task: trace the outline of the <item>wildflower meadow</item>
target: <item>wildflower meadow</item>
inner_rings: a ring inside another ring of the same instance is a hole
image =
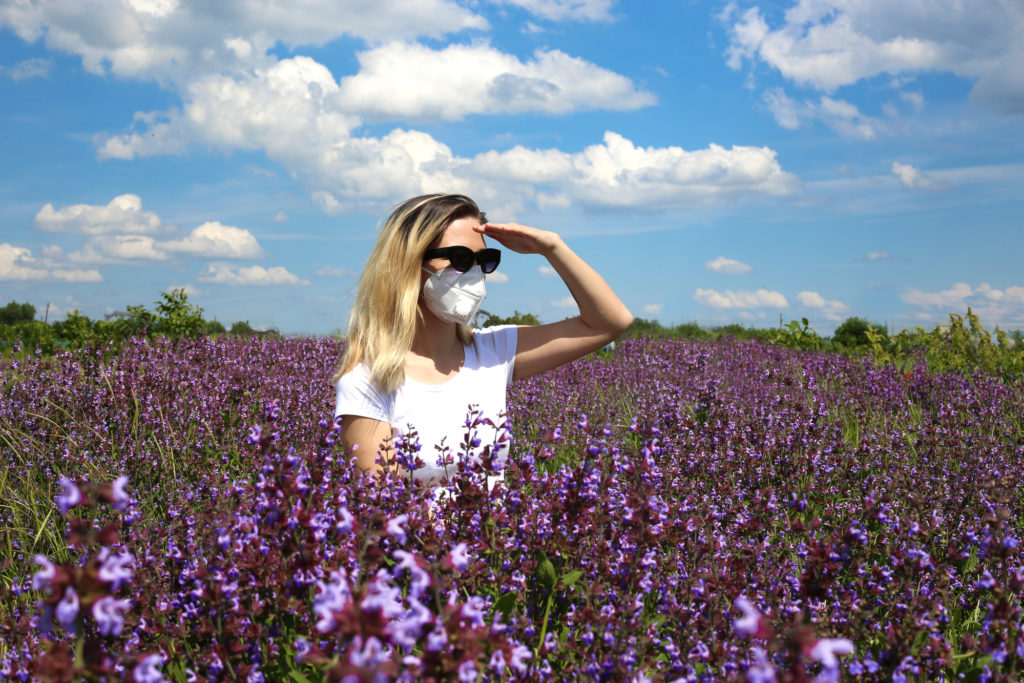
[[[508,415],[482,415],[467,405],[466,439],[439,452],[405,433],[384,456],[405,465],[467,453],[442,491],[427,490],[407,476],[363,474],[341,448],[329,379],[342,349],[340,340],[222,337],[131,339],[45,355],[26,350],[7,359],[0,381],[0,679],[22,681],[421,681],[560,680],[657,681],[1016,681],[1024,670],[1024,386],[1018,377],[969,367],[941,372],[922,363],[878,363],[872,358],[748,341],[637,338],[511,387]],[[508,453],[474,437],[484,419],[498,424]]]

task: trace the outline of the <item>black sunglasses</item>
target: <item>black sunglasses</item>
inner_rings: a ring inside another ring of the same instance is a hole
[[[424,260],[429,260],[435,258],[445,258],[449,260],[451,267],[460,272],[465,273],[476,263],[480,265],[482,271],[486,274],[493,273],[500,263],[501,250],[493,248],[486,248],[476,252],[465,246],[452,246],[442,248],[428,249],[424,255]]]

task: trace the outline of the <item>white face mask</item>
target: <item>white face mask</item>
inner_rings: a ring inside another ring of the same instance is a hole
[[[440,319],[447,322],[461,323],[468,326],[476,315],[486,295],[484,274],[479,265],[475,265],[463,274],[453,268],[445,268],[434,273],[425,267],[421,268],[430,275],[424,283],[422,289],[422,295],[429,309]]]

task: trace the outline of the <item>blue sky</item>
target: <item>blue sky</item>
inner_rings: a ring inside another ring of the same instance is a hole
[[[92,317],[155,301],[164,290],[184,286],[208,318],[272,326],[289,333],[325,333],[345,329],[357,279],[380,221],[397,201],[426,192],[463,192],[475,197],[491,218],[555,230],[608,280],[636,316],[674,323],[773,325],[806,316],[822,334],[853,314],[902,327],[936,324],[971,305],[987,325],[1024,330],[1024,69],[1024,6],[1017,0],[962,3],[949,0],[802,0],[795,2],[616,2],[612,0],[245,0],[213,4],[196,0],[28,0],[0,3],[0,301],[29,301],[54,319],[75,308]],[[531,311],[547,323],[576,313],[571,297],[541,257],[507,254],[483,307],[497,314]]]

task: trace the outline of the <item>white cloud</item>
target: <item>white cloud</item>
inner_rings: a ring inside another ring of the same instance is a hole
[[[890,254],[884,251],[870,252],[866,257],[868,261],[881,260],[886,260],[890,259]]]
[[[652,94],[638,90],[629,79],[591,63],[556,50],[538,50],[531,60],[524,62],[487,44],[451,45],[438,50],[417,43],[391,43],[357,54],[360,65],[359,73],[341,80],[336,102],[348,113],[375,118],[460,120],[472,114],[512,114],[530,111],[558,114],[580,109],[630,110],[654,104],[657,100]],[[438,93],[458,93],[458,97],[442,96]]]
[[[949,72],[976,81],[973,95],[1009,111],[1024,111],[1024,72],[1018,66],[1024,62],[1024,43],[1019,39],[1024,30],[1024,4],[1012,1],[978,3],[874,0],[797,0],[772,27],[758,7],[751,7],[732,24],[726,63],[733,69],[739,69],[745,61],[760,61],[778,70],[786,79],[826,92],[882,74],[895,76],[933,71]]]
[[[575,300],[572,296],[567,296],[559,300],[550,302],[550,305],[557,308],[566,308],[577,309],[578,306]]]
[[[0,66],[0,74],[4,75],[16,82],[36,78],[44,78],[48,76],[53,66],[53,60],[48,58],[30,58],[16,63],[10,66]]]
[[[817,292],[811,291],[802,291],[797,294],[797,299],[803,306],[821,311],[828,320],[835,321],[842,319],[842,315],[848,311],[848,307],[842,302],[838,300],[827,300]]]
[[[289,220],[289,216],[282,210],[278,210],[275,214],[273,218],[274,222],[280,223],[282,222],[286,222]]]
[[[315,271],[316,275],[324,277],[339,278],[344,278],[357,277],[359,273],[345,268],[337,268],[329,266],[324,266]]]
[[[539,266],[537,270],[539,274],[543,277],[557,277],[557,273],[554,268],[547,266]]]
[[[17,247],[6,242],[0,244],[0,281],[21,281],[60,280],[70,282],[102,282],[102,277],[98,270],[85,270],[70,268],[44,268],[32,255],[31,250],[21,247]]]
[[[206,258],[258,258],[263,256],[263,250],[255,238],[248,230],[222,224],[216,221],[204,223],[193,229],[189,235],[180,240],[161,242],[160,246],[166,250],[185,253]]]
[[[611,19],[610,10],[613,4],[613,0],[496,0],[498,3],[516,5],[543,19],[558,21],[568,19],[572,20],[605,21]]]
[[[799,184],[795,177],[783,171],[776,160],[776,153],[768,147],[733,147],[729,150],[713,143],[706,149],[691,151],[678,147],[637,147],[629,140],[614,132],[606,132],[602,143],[589,146],[579,153],[570,154],[556,150],[532,150],[517,146],[505,152],[493,151],[477,155],[471,167],[479,176],[491,179],[554,186],[582,204],[597,207],[620,207],[671,208],[725,202],[750,194],[784,195],[795,191]]]
[[[41,230],[55,232],[76,232],[93,235],[106,234],[149,234],[157,232],[161,225],[160,219],[153,212],[143,212],[140,196],[132,194],[124,194],[116,197],[105,206],[78,204],[56,210],[52,204],[48,203],[42,207],[35,217],[35,226]]]
[[[498,271],[493,272],[485,275],[485,279],[487,283],[502,284],[508,283],[509,279],[508,275],[502,272]]]
[[[693,298],[700,304],[719,309],[752,309],[769,307],[774,308],[784,308],[788,306],[788,302],[782,294],[776,291],[772,291],[761,288],[755,291],[735,291],[727,290],[723,292],[719,292],[713,289],[705,289],[697,288]]]
[[[936,190],[949,189],[948,183],[941,182],[922,172],[917,168],[909,164],[903,164],[899,162],[893,162],[891,169],[892,174],[896,176],[904,187],[908,189]]]
[[[145,235],[104,235],[95,237],[88,242],[83,249],[72,253],[68,256],[71,261],[85,263],[100,263],[124,260],[166,260],[168,256],[153,238]]]
[[[964,308],[964,302],[975,294],[974,290],[966,283],[957,283],[950,289],[938,292],[925,292],[912,287],[900,297],[908,304],[935,308],[956,309]]]
[[[905,91],[899,93],[900,98],[907,103],[916,111],[920,111],[924,108],[925,102],[923,94],[918,91]]]
[[[937,313],[947,314],[951,313],[964,314],[969,306],[981,319],[983,325],[991,331],[996,325],[1006,329],[1024,329],[1024,286],[1014,285],[1000,289],[983,282],[974,287],[962,282],[954,284],[950,289],[934,292],[929,292],[912,288],[903,293],[901,297],[904,302],[922,309],[913,315],[921,320],[934,322]]]
[[[846,137],[867,140],[874,140],[885,128],[880,121],[862,114],[855,105],[843,100],[820,96],[817,102],[806,100],[799,102],[791,98],[780,88],[774,88],[766,91],[763,98],[766,105],[780,126],[794,131],[808,121],[819,121]]]
[[[706,262],[705,266],[708,271],[725,273],[730,274],[740,274],[752,272],[753,268],[749,265],[736,260],[727,258],[723,256],[721,256],[711,261]]]
[[[178,289],[182,289],[188,297],[198,297],[207,295],[208,291],[195,286],[189,283],[181,285],[173,285],[165,289],[165,291],[173,291]]]
[[[302,279],[279,266],[266,269],[258,265],[234,268],[226,263],[212,263],[198,279],[202,282],[232,285],[298,285],[305,286],[311,284],[308,280]]]
[[[242,78],[213,76],[193,82],[183,111],[152,122],[146,130],[97,140],[100,158],[120,158],[181,152],[194,143],[225,149],[261,150],[308,184],[314,198],[328,214],[356,208],[379,209],[401,198],[434,191],[462,192],[485,200],[500,197],[557,197],[561,206],[573,201],[594,207],[652,208],[683,207],[729,201],[750,194],[784,195],[797,190],[799,181],[779,167],[774,150],[766,147],[714,146],[690,152],[679,147],[639,148],[617,133],[607,132],[601,144],[592,145],[575,154],[554,149],[532,150],[518,146],[504,152],[490,151],[469,159],[454,156],[450,148],[422,131],[395,129],[381,137],[352,137],[361,120],[341,109],[340,90],[327,68],[307,57],[294,57]]]
[[[663,304],[659,303],[653,303],[649,304],[646,304],[641,307],[641,310],[645,313],[653,315],[657,315],[663,309]]]
[[[50,0],[46,2],[24,2],[0,4],[0,26],[8,26],[27,43],[43,38],[48,48],[79,55],[88,71],[129,77],[181,79],[182,75],[236,69],[267,61],[266,52],[279,42],[288,45],[321,45],[343,35],[374,42],[408,39],[418,36],[438,37],[467,29],[487,29],[487,20],[450,0],[304,0],[300,11],[288,0],[240,0],[217,4],[215,12],[206,0],[160,0],[100,1],[84,5],[78,0]]]

